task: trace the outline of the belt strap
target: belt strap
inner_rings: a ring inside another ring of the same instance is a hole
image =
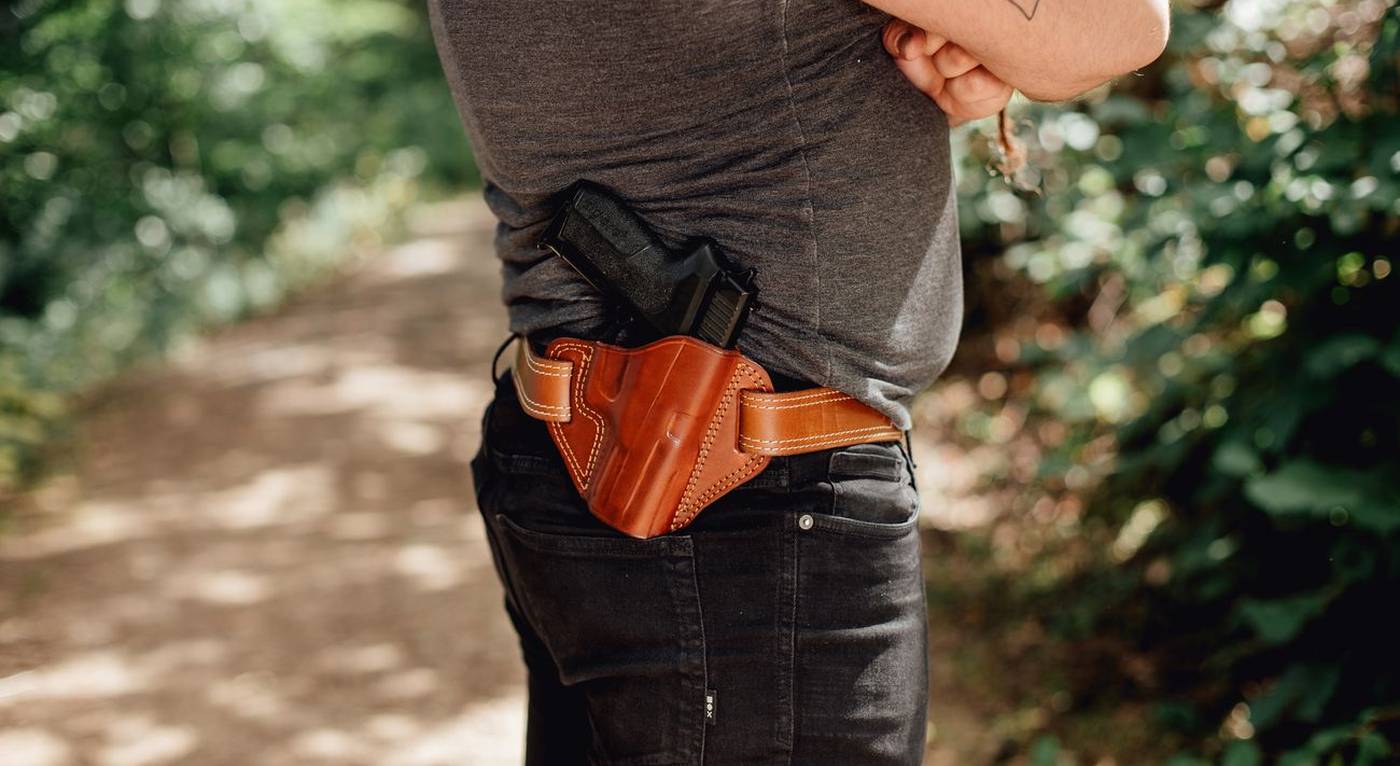
[[[745,452],[774,456],[796,454],[861,443],[899,440],[903,434],[889,418],[849,395],[827,386],[789,392],[740,391],[739,448]],[[522,337],[518,341],[511,375],[524,412],[538,419],[550,422],[570,422],[572,415],[571,382],[576,372],[572,361],[540,357],[534,353],[528,341]]]

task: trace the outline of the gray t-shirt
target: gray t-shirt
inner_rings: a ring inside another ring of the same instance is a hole
[[[955,347],[962,314],[961,269],[947,124],[937,107],[905,81],[881,46],[881,30],[888,17],[855,0],[430,0],[438,48],[485,182],[485,199],[500,220],[497,237],[512,331],[583,334],[599,331],[606,314],[595,292],[565,262],[535,248],[557,193],[583,177],[614,189],[664,239],[675,246],[688,237],[711,236],[739,266],[757,268],[758,310],[751,316],[738,347],[769,370],[843,390],[890,415],[902,428],[910,426],[909,402],[944,369]]]

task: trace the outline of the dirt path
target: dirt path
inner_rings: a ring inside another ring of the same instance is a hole
[[[0,544],[0,762],[7,766],[190,764],[371,764],[387,766],[517,764],[523,726],[523,676],[474,508],[466,464],[478,441],[478,420],[488,398],[490,354],[505,333],[490,242],[492,220],[479,201],[426,209],[412,227],[412,238],[343,279],[303,296],[276,314],[220,331],[160,368],[134,372],[106,389],[80,417],[74,468],[23,500]],[[974,715],[936,697],[940,733],[977,727]],[[947,460],[923,459],[925,488],[950,486]],[[931,751],[930,763],[965,763],[955,737]],[[925,497],[930,514],[958,511],[945,497]]]
[[[410,242],[375,259],[352,276],[304,296],[282,311],[220,332],[165,367],[129,375],[101,395],[81,420],[75,471],[30,497],[0,549],[0,761],[7,765],[86,764],[490,764],[517,763],[523,694],[515,642],[503,615],[465,468],[478,440],[478,420],[489,394],[489,356],[505,333],[490,245],[491,223],[480,204],[463,203],[425,211]]]

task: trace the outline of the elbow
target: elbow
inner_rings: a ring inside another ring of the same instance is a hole
[[[1143,0],[1132,4],[1134,12],[1110,38],[1096,40],[1090,50],[1065,51],[1063,55],[1054,57],[1059,63],[1053,67],[1038,67],[1039,71],[1024,79],[1023,86],[1018,88],[1026,97],[1036,101],[1065,101],[1076,97],[1117,77],[1145,68],[1157,60],[1165,51],[1169,37],[1169,12],[1167,0]],[[1076,61],[1078,65],[1066,65]]]
[[[1145,68],[1157,60],[1165,51],[1169,40],[1170,24],[1170,11],[1166,0],[1149,0],[1141,5],[1139,19],[1130,27],[1136,34],[1125,35],[1126,40],[1122,52],[1122,59],[1119,63],[1120,70],[1110,76],[1117,76]]]

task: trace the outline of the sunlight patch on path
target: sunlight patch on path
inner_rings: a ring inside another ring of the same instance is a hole
[[[445,766],[449,764],[472,764],[476,766],[517,766],[521,762],[525,732],[522,713],[525,707],[524,695],[516,695],[474,705],[455,719],[418,734],[398,744],[394,753],[384,761],[384,766]]]
[[[6,766],[60,766],[71,762],[71,749],[68,744],[50,732],[38,727],[25,727],[0,732],[0,753],[4,753]]]
[[[106,698],[130,694],[147,689],[151,681],[149,674],[137,667],[119,652],[112,650],[101,650],[76,656],[56,664],[20,673],[0,680],[0,707],[22,705],[42,699]]]

